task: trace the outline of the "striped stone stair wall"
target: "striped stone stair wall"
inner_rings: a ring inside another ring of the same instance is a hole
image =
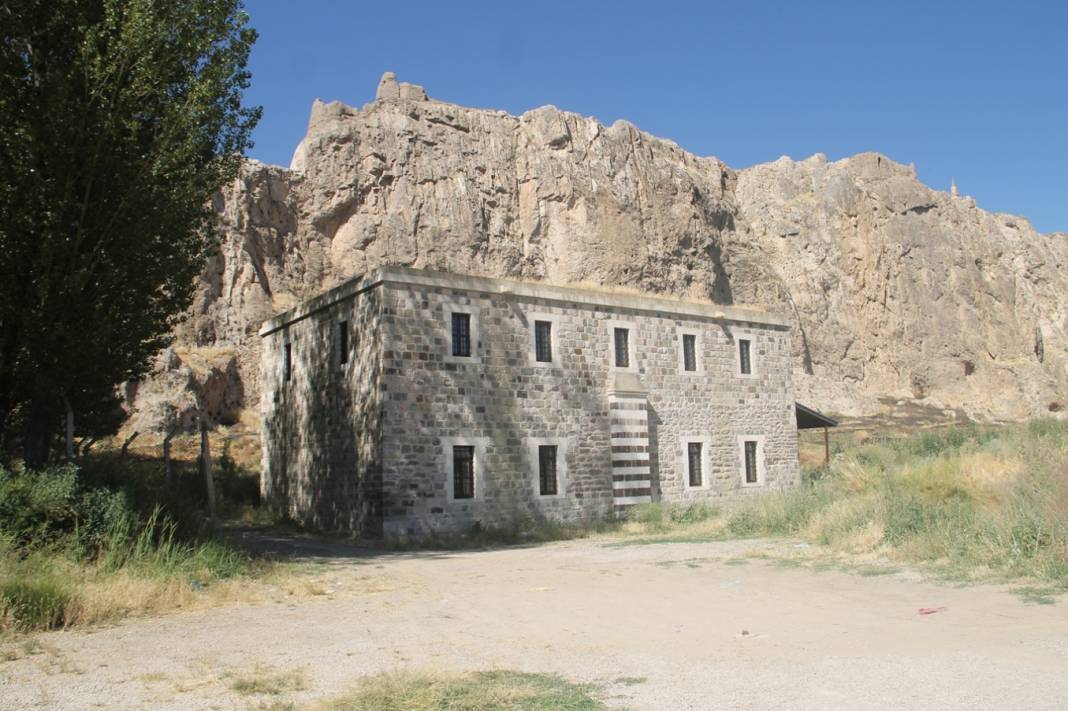
[[[649,442],[648,405],[645,393],[623,392],[609,392],[608,397],[611,441],[612,479],[615,513],[621,516],[631,505],[652,501],[652,477],[650,461]]]

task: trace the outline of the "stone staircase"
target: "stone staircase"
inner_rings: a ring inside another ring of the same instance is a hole
[[[652,501],[652,476],[650,458],[648,407],[647,394],[638,376],[630,373],[613,373],[608,388],[608,399],[610,427],[614,508],[617,516],[623,515],[631,505]]]

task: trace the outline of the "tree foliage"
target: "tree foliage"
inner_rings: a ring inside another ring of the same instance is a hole
[[[250,78],[246,65],[256,36],[238,0],[0,0],[0,439],[5,453],[21,450],[29,463],[44,461],[68,402],[81,420],[96,421],[114,408],[116,384],[145,375],[154,354],[167,344],[173,325],[190,303],[194,282],[214,244],[212,196],[235,175],[261,110],[241,103]]]

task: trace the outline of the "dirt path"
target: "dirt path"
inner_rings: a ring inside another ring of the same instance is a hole
[[[1068,606],[1031,606],[995,587],[950,588],[895,575],[875,577],[779,566],[764,561],[736,559],[772,543],[751,541],[611,547],[590,541],[497,551],[367,557],[357,549],[333,558],[321,581],[326,595],[296,604],[241,605],[128,622],[109,629],[41,635],[44,652],[0,663],[0,708],[245,709],[278,699],[300,703],[345,691],[359,675],[402,668],[471,669],[505,668],[550,672],[603,685],[613,707],[637,709],[1063,709],[1068,698]],[[242,696],[229,689],[234,677],[299,669],[307,688],[277,696]],[[345,592],[356,578],[372,579],[390,590],[373,593]],[[947,610],[922,617],[917,608],[945,606]]]

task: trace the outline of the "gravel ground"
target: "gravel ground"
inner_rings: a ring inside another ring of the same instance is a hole
[[[343,692],[361,675],[396,669],[469,670],[503,668],[554,673],[600,685],[613,709],[1065,709],[1068,697],[1068,605],[1028,605],[998,586],[947,588],[906,573],[872,576],[779,565],[747,555],[789,552],[790,543],[755,541],[611,547],[595,540],[492,551],[377,555],[354,548],[318,546],[313,555],[329,561],[315,577],[323,595],[291,602],[245,604],[125,622],[110,628],[48,634],[0,647],[0,709],[246,709],[281,700],[300,704]],[[305,688],[272,695],[241,695],[231,689],[235,677],[292,671],[302,674]],[[918,615],[919,608],[946,608],[931,615]]]

